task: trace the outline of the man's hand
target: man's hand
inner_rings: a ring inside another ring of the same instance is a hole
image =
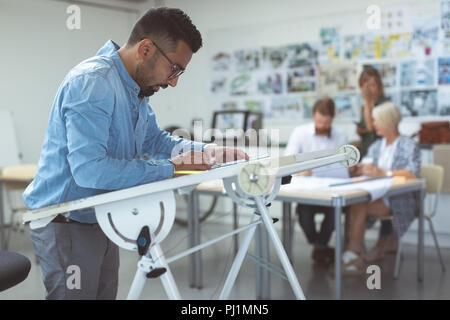
[[[202,171],[211,169],[211,164],[209,160],[204,152],[190,151],[183,154],[181,154],[176,157],[171,159],[170,161],[174,165],[175,171]],[[185,174],[179,174],[175,173],[174,177],[181,176]]]
[[[212,145],[208,145],[204,148],[204,152],[210,164],[218,164],[244,159],[249,161],[249,157],[243,150],[235,148],[227,147],[222,147],[211,144]]]

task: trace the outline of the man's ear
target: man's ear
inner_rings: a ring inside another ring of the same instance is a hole
[[[146,60],[153,55],[156,49],[154,45],[153,44],[152,40],[148,39],[145,39],[137,43],[137,56],[139,60]]]

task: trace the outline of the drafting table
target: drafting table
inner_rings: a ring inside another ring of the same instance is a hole
[[[45,227],[57,214],[66,214],[71,211],[93,207],[100,227],[108,238],[122,248],[130,250],[137,250],[141,258],[138,264],[136,274],[128,294],[128,299],[138,299],[145,284],[146,278],[161,278],[165,291],[170,299],[177,299],[181,298],[168,264],[233,235],[245,231],[244,238],[230,270],[219,298],[224,299],[228,298],[258,225],[264,226],[273,244],[283,266],[286,276],[297,299],[306,299],[280,240],[273,226],[273,221],[266,206],[277,196],[283,178],[294,173],[338,162],[348,166],[357,164],[360,156],[357,148],[345,144],[341,148],[281,157],[275,157],[254,161],[247,161],[221,167],[198,174],[182,176],[68,202],[26,212],[23,217],[24,223],[30,223],[31,228]],[[171,258],[166,258],[159,244],[169,233],[173,225],[175,216],[175,208],[174,189],[182,194],[190,192],[200,183],[221,178],[228,195],[239,205],[255,209],[255,213],[248,225],[221,236],[208,242],[189,249]]]
[[[274,200],[283,201],[282,228],[282,241],[287,254],[291,262],[293,261],[292,248],[292,241],[293,227],[291,213],[291,203],[297,203],[329,207],[334,208],[335,216],[335,233],[336,237],[335,260],[335,298],[340,300],[342,291],[342,277],[340,260],[342,252],[341,227],[341,218],[342,210],[345,206],[370,201],[370,197],[369,192],[359,189],[355,183],[355,190],[283,190],[283,186]],[[394,179],[394,183],[385,196],[389,197],[405,193],[414,192],[418,194],[419,203],[418,222],[419,229],[418,234],[417,277],[418,281],[422,281],[424,273],[424,226],[423,228],[424,213],[425,181],[421,179],[409,179],[403,182],[396,182]],[[210,181],[200,184],[192,193],[193,201],[197,201],[198,195],[226,196],[223,189],[223,185],[220,180]],[[202,268],[200,255],[197,253],[191,257],[191,269],[190,276],[191,286],[201,288],[202,284],[201,272]],[[270,295],[268,283],[257,283],[257,293],[260,298],[268,299]],[[197,228],[195,236],[199,233],[198,219],[198,207],[190,207],[189,218],[195,220],[191,222]],[[268,247],[263,243],[259,253],[267,256]],[[261,269],[261,272],[266,276],[260,276],[264,281],[268,280],[268,273]],[[199,238],[193,238],[191,242],[193,246],[197,243]],[[260,256],[260,262],[265,258]]]

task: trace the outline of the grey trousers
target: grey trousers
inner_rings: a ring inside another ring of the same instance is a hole
[[[116,299],[118,285],[119,253],[118,247],[105,236],[98,224],[62,223],[51,222],[46,227],[33,230],[30,232],[36,255],[41,265],[43,281],[46,289],[46,299],[78,299],[82,300],[95,299]]]

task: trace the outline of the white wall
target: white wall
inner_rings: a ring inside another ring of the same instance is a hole
[[[137,18],[136,14],[96,8],[81,6],[81,30],[69,30],[66,26],[68,3],[45,0],[0,0],[0,109],[10,109],[13,113],[14,126],[17,134],[19,151],[23,154],[23,163],[37,163],[43,141],[49,114],[55,94],[66,73],[79,62],[95,54],[100,47],[109,39],[113,39],[120,44],[125,42],[133,24]]]
[[[167,91],[152,99],[161,125],[177,124],[189,128],[192,117],[203,118],[210,126],[212,111],[218,106],[217,101],[206,95],[206,85],[209,73],[209,57],[220,50],[231,50],[288,44],[306,41],[318,41],[320,27],[340,26],[343,35],[364,33],[368,31],[366,27],[367,14],[365,9],[373,3],[381,7],[403,5],[409,7],[411,16],[426,16],[431,13],[438,14],[440,0],[377,0],[344,0],[340,1],[288,0],[273,1],[269,0],[248,0],[244,1],[234,0],[223,1],[215,0],[165,0],[166,5],[180,8],[187,12],[202,33],[204,40],[204,47],[193,58],[189,66],[189,70],[183,75],[176,92]],[[287,140],[292,128],[300,123],[284,121],[272,121],[265,119],[265,128],[279,128],[282,142]],[[354,124],[350,121],[336,121],[336,125],[344,129],[352,140],[357,138]],[[420,128],[416,121],[407,121],[400,126],[404,134],[411,134]],[[189,108],[190,112],[189,116],[174,111],[183,108]]]

